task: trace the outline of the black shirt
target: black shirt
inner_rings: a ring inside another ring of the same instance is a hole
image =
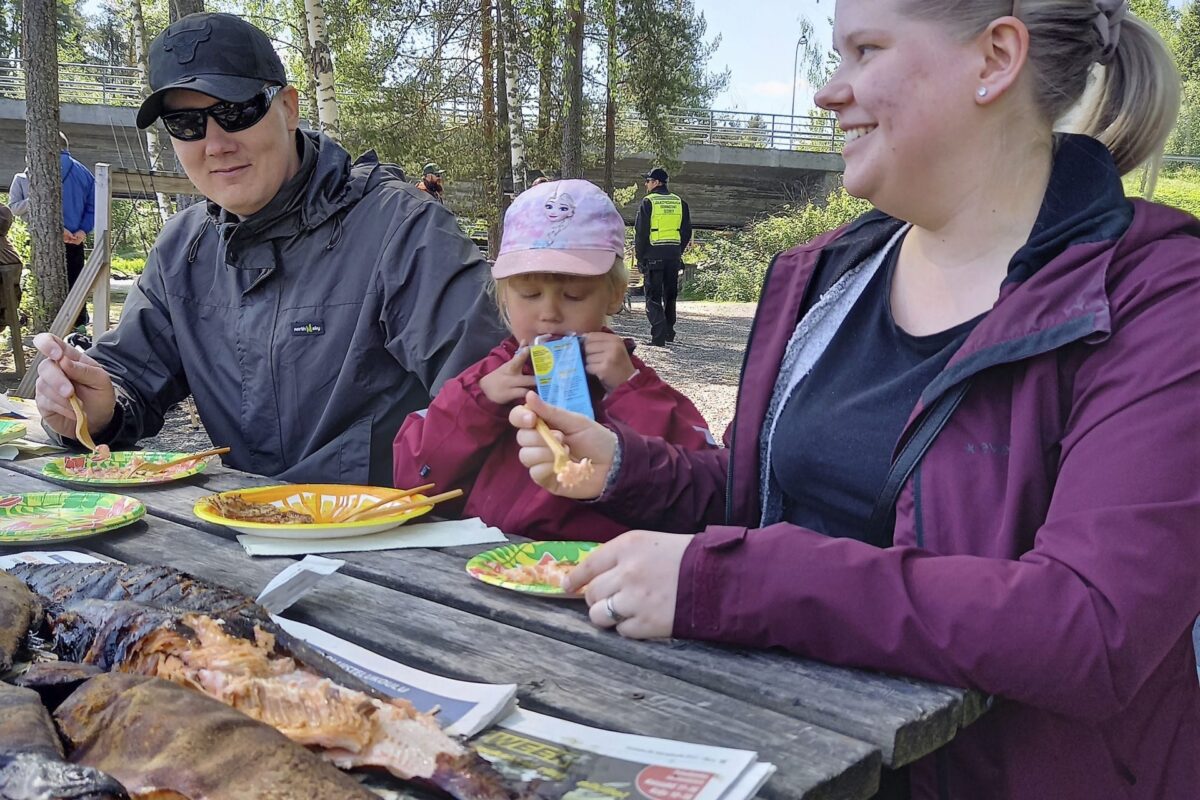
[[[982,316],[930,336],[912,336],[894,322],[890,306],[891,283],[900,250],[898,242],[869,282],[825,350],[780,411],[772,444],[771,470],[784,495],[783,520],[830,536],[864,539],[873,507],[885,480],[896,443],[922,391],[943,368]]]

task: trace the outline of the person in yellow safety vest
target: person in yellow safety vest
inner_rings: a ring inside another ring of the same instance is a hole
[[[691,241],[692,231],[688,204],[668,189],[669,174],[662,168],[657,167],[643,174],[647,194],[640,207],[635,222],[635,255],[639,271],[645,275],[646,311],[651,328],[649,344],[660,347],[675,340],[676,304],[679,286],[679,273],[683,269],[682,254]]]

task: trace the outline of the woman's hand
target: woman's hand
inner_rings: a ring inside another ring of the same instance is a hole
[[[611,430],[588,418],[547,404],[533,391],[526,393],[525,405],[516,406],[509,414],[509,422],[518,429],[517,440],[520,446],[519,457],[523,465],[529,469],[532,481],[553,494],[574,499],[594,499],[601,494],[614,459],[617,439]],[[589,475],[573,482],[570,487],[563,486],[556,477],[553,466],[555,456],[535,428],[539,416],[558,435],[575,459],[590,458],[593,468]]]
[[[480,379],[480,388],[489,401],[501,406],[506,406],[521,400],[529,390],[536,387],[534,376],[523,374],[522,370],[529,357],[529,349],[523,346],[511,359]]]
[[[585,367],[587,373],[594,375],[599,379],[606,392],[611,392],[631,378],[636,372],[623,339],[615,334],[599,332],[585,334],[584,341]]]
[[[641,639],[670,637],[673,628],[681,562],[693,536],[636,530],[627,532],[596,549],[568,574],[563,588],[570,594],[584,588],[591,622],[601,628],[615,627],[622,636]]]
[[[110,376],[94,359],[66,344],[63,340],[49,333],[41,333],[34,337],[34,344],[44,357],[38,367],[38,375],[35,386],[35,401],[38,411],[46,425],[60,435],[72,439],[76,436],[76,417],[68,399],[74,394],[79,398],[88,420],[89,433],[95,435],[104,429],[112,419],[115,409],[115,390]]]

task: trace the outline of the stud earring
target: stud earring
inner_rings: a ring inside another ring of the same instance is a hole
[[[980,99],[986,97],[988,93],[988,89],[984,86],[980,86],[977,90],[977,95]]]

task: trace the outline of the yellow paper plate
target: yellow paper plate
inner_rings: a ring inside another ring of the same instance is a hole
[[[431,506],[397,509],[386,505],[366,513],[362,518],[346,522],[342,521],[360,509],[394,494],[398,490],[379,487],[327,484],[295,484],[228,491],[200,499],[192,510],[199,519],[229,527],[240,532],[267,537],[294,539],[315,539],[360,536],[389,529],[428,512]],[[315,520],[310,523],[279,523],[251,521],[228,518],[219,511],[212,499],[233,497],[249,503],[266,503],[282,509],[311,515]],[[417,501],[425,499],[426,495],[418,494],[406,499]]]

